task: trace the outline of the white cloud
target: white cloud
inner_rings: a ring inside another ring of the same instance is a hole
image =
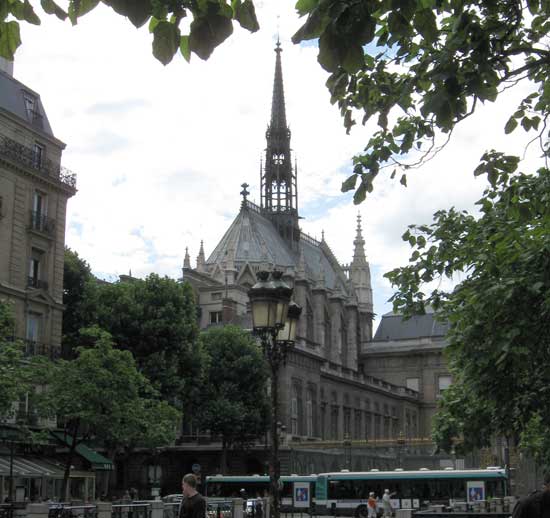
[[[288,119],[292,132],[292,144],[299,167],[299,192],[304,230],[318,237],[324,227],[327,241],[342,262],[349,262],[352,253],[357,209],[338,189],[351,170],[351,156],[365,146],[370,129],[357,127],[346,136],[337,108],[330,105],[324,82],[328,76],[316,62],[316,47],[291,45],[289,39],[300,23],[294,12],[294,0],[256,1],[262,30],[252,36],[240,29],[204,63],[194,56],[189,66],[179,55],[165,68],[151,56],[151,39],[146,28],[135,30],[131,24],[102,5],[81,20],[75,28],[44,15],[42,27],[24,26],[23,45],[16,58],[15,76],[40,93],[56,136],[68,143],[62,162],[78,174],[78,193],[68,205],[67,243],[89,261],[94,271],[109,274],[126,273],[131,267],[133,275],[145,275],[152,271],[173,276],[178,275],[186,245],[194,259],[203,238],[207,254],[212,251],[239,209],[241,182],[251,183],[252,198],[258,200],[259,166],[270,109],[274,64],[273,45],[278,23],[283,44],[283,72]],[[470,175],[483,151],[491,147],[509,150],[519,147],[515,139],[503,135],[502,129],[511,106],[520,98],[509,93],[500,103],[483,108],[456,132],[449,147],[420,171],[409,173],[409,188],[381,177],[373,194],[361,207],[368,255],[372,265],[376,312],[382,313],[390,309],[383,303],[391,293],[382,273],[407,261],[409,248],[399,239],[407,224],[429,222],[434,211],[452,205],[470,209],[483,190],[483,181]]]

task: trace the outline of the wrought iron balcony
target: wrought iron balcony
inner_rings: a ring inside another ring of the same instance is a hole
[[[48,282],[37,278],[35,277],[29,276],[27,280],[27,286],[30,287],[38,289],[47,290],[48,288]]]
[[[32,149],[21,144],[7,137],[4,136],[0,138],[0,157],[7,158],[44,176],[56,179],[65,185],[74,189],[76,188],[76,174],[67,169],[62,166],[54,164],[52,161],[41,156]]]
[[[55,220],[39,212],[31,211],[30,214],[30,229],[38,231],[46,234],[53,237],[55,230]]]
[[[53,360],[60,358],[61,354],[59,349],[47,344],[39,342],[32,340],[27,339],[23,340],[24,344],[24,357],[37,356],[45,356]]]

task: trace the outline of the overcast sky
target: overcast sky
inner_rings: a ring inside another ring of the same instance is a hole
[[[194,265],[201,238],[208,256],[239,210],[241,183],[249,182],[253,199],[259,200],[259,168],[270,111],[275,55],[273,51],[278,25],[280,29],[287,116],[292,132],[292,147],[298,163],[298,189],[302,229],[319,239],[324,228],[327,241],[342,264],[351,261],[358,210],[362,216],[367,255],[371,265],[376,313],[380,315],[392,309],[386,301],[393,292],[382,273],[408,262],[409,248],[399,239],[409,223],[428,223],[436,210],[453,206],[471,210],[484,189],[484,179],[474,179],[472,172],[486,148],[520,152],[525,141],[523,134],[505,137],[502,128],[521,95],[514,91],[495,104],[485,106],[455,131],[451,144],[421,170],[408,173],[408,189],[387,178],[379,178],[373,195],[357,208],[349,195],[340,194],[340,184],[351,172],[351,156],[364,147],[374,127],[357,127],[346,136],[337,108],[331,105],[324,83],[327,75],[316,62],[316,45],[294,46],[289,39],[301,23],[294,12],[294,0],[255,1],[262,30],[252,35],[240,28],[204,63],[194,55],[188,65],[179,54],[166,68],[151,55],[151,38],[146,26],[138,31],[128,21],[101,5],[74,27],[43,14],[41,27],[23,26],[23,44],[16,57],[14,76],[40,94],[55,135],[67,144],[62,163],[78,174],[78,193],[68,202],[66,243],[88,261],[96,275],[112,279],[130,269],[138,277],[152,272],[177,277],[187,245]]]

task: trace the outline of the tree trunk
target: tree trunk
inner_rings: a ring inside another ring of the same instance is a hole
[[[69,450],[64,472],[63,485],[63,491],[64,499],[66,502],[70,501],[70,475],[72,463],[77,444],[77,440],[79,428],[80,421],[76,419],[76,423],[73,429],[73,433],[68,437],[71,437],[71,441],[69,445]]]

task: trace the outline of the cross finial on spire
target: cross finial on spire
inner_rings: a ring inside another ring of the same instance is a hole
[[[357,230],[361,231],[361,215],[359,212],[357,215]]]
[[[247,201],[247,197],[250,193],[247,189],[249,186],[249,184],[245,182],[246,183],[241,184],[241,186],[243,189],[240,193],[243,197],[243,202],[245,202]]]

